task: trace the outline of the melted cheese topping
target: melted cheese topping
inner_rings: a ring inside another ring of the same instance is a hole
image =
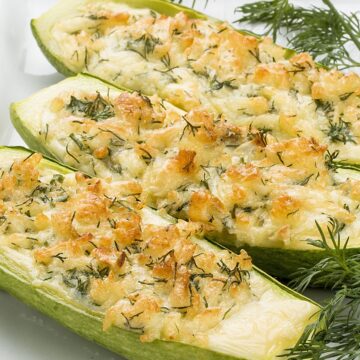
[[[327,145],[330,153],[340,150],[337,159],[359,162],[360,150],[357,139],[360,134],[360,77],[354,73],[346,75],[334,70],[328,71],[317,66],[309,54],[303,53],[287,58],[286,50],[272,43],[269,38],[257,38],[239,33],[228,24],[221,21],[192,19],[180,12],[173,17],[161,15],[150,9],[134,9],[120,2],[108,1],[80,1],[73,5],[65,1],[59,8],[71,7],[47,29],[49,39],[46,45],[74,72],[85,71],[122,86],[151,95],[155,94],[188,111],[198,107],[217,115],[222,114],[226,119],[239,125],[251,125],[269,130],[279,140],[303,136]]]
[[[59,159],[92,175],[118,180],[129,181],[133,184],[131,193],[138,194],[143,202],[149,206],[164,210],[175,217],[193,221],[202,225],[207,234],[221,234],[220,239],[228,238],[236,246],[247,245],[298,249],[313,248],[306,240],[319,237],[316,221],[325,231],[330,217],[335,222],[343,240],[350,236],[349,246],[359,246],[355,239],[360,239],[358,180],[344,178],[340,180],[336,171],[330,164],[327,146],[310,137],[300,136],[290,139],[279,140],[267,129],[257,129],[253,126],[236,126],[223,116],[214,117],[211,113],[201,110],[194,110],[186,113],[155,97],[149,98],[140,94],[121,92],[89,77],[80,76],[65,81],[41,92],[16,107],[16,111],[34,137]]]
[[[29,154],[2,151],[0,190],[0,255],[10,254],[12,260],[18,259],[20,267],[26,267],[35,286],[55,288],[73,301],[83,304],[104,314],[104,331],[113,325],[139,333],[142,341],[158,339],[181,342],[207,348],[227,354],[252,359],[271,359],[288,347],[294,344],[316,309],[311,303],[296,298],[284,291],[252,269],[251,260],[244,250],[238,255],[215,247],[193,237],[202,231],[201,226],[181,221],[173,224],[143,206],[134,192],[135,183],[130,181],[119,181],[109,182],[95,178],[91,179],[79,173],[60,173],[41,162],[41,154]]]

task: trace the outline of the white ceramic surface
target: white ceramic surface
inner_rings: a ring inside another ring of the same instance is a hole
[[[8,108],[10,103],[21,99],[42,88],[61,80],[63,76],[57,73],[40,52],[31,34],[29,23],[31,18],[36,17],[53,4],[56,0],[0,0],[0,145],[25,145],[13,128],[9,119]],[[83,339],[64,328],[52,320],[31,309],[0,290],[0,360],[87,360],[91,359],[112,360],[120,360],[120,357],[109,352],[94,344]],[[246,2],[242,0],[209,0],[208,5],[205,10],[203,6],[205,0],[197,0],[197,8],[219,18],[233,21],[237,16],[233,14],[234,7]],[[356,0],[333,0],[337,7],[345,11],[355,11],[360,10],[360,3]],[[316,291],[312,290],[306,294],[317,300],[321,299],[330,294],[323,291]],[[321,1],[312,1],[298,0],[293,3],[319,5]],[[193,0],[185,0],[183,4],[191,4]],[[260,28],[253,28],[254,32]]]

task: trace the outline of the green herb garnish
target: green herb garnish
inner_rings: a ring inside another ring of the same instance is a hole
[[[283,31],[287,37],[290,47],[299,52],[308,52],[318,61],[327,66],[336,66],[343,69],[347,68],[360,66],[360,62],[352,57],[348,50],[349,46],[353,46],[360,51],[360,20],[357,13],[346,14],[337,10],[330,0],[322,0],[326,8],[316,7],[306,8],[294,6],[287,0],[271,0],[267,1],[260,1],[243,5],[236,8],[235,12],[243,14],[236,22],[241,23],[249,23],[253,24],[262,23],[266,25],[265,35],[271,34],[275,42],[278,35]]]
[[[153,53],[155,49],[155,47],[161,43],[160,39],[155,37],[150,34],[145,34],[140,37],[134,40],[132,40],[128,41],[126,48],[126,50],[135,52],[145,59],[146,60],[147,60],[149,55]]]
[[[342,160],[336,160],[339,154],[339,150],[336,150],[332,153],[328,151],[327,152],[325,156],[325,163],[327,167],[335,172],[339,169],[345,169],[349,170],[358,171],[360,172],[360,164],[352,163],[347,162]]]
[[[93,120],[97,121],[106,119],[114,116],[115,115],[112,104],[107,100],[101,96],[101,94],[97,91],[97,97],[93,100],[84,99],[82,100],[75,97],[76,96],[71,96],[70,102],[67,106],[67,109],[71,111],[71,113],[76,114],[80,114]]]
[[[234,79],[232,79],[223,81],[219,81],[215,75],[210,81],[210,89],[213,91],[221,90],[223,88],[236,89],[239,88],[231,83],[234,81],[236,80]]]
[[[329,137],[331,142],[341,142],[344,144],[348,143],[346,142],[356,143],[350,131],[350,123],[346,122],[341,119],[337,122],[335,122],[329,121],[329,126],[327,130],[325,132],[328,137]]]
[[[349,238],[341,240],[341,232],[343,225],[331,217],[325,233],[316,221],[316,225],[320,235],[320,240],[308,240],[313,246],[325,252],[326,257],[310,268],[299,269],[294,275],[292,283],[296,290],[303,291],[309,286],[324,286],[337,292],[318,313],[318,320],[307,327],[296,345],[283,356],[289,359],[354,359],[360,358],[360,344],[359,340],[360,328],[358,317],[360,313],[360,254],[351,254],[347,248]]]
[[[80,294],[84,296],[88,293],[90,284],[91,278],[102,279],[108,276],[110,271],[109,267],[95,268],[91,265],[82,270],[73,269],[67,270],[63,277],[63,282],[67,287],[76,289]]]

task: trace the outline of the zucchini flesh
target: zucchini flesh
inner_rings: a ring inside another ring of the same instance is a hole
[[[295,138],[300,135],[311,138],[328,147],[329,154],[337,154],[337,160],[347,164],[359,164],[360,148],[357,143],[358,131],[355,124],[359,111],[360,98],[356,96],[360,87],[360,77],[354,74],[344,75],[339,72],[320,69],[308,54],[296,54],[273,44],[267,39],[262,39],[236,31],[231,26],[192,10],[165,1],[157,0],[145,2],[141,0],[77,1],[64,0],[32,23],[34,35],[45,54],[59,70],[67,75],[82,72],[86,72],[116,84],[151,95],[156,94],[187,111],[200,106],[239,125],[250,125],[270,131],[277,139]],[[185,13],[190,19],[184,18],[181,12]]]
[[[348,245],[350,253],[358,251],[357,225],[359,216],[356,194],[351,189],[356,179],[348,180],[349,172],[341,174],[327,168],[325,148],[306,138],[276,142],[272,137],[254,128],[238,128],[211,117],[208,113],[196,111],[187,113],[161,100],[130,93],[87,75],[78,75],[42,91],[23,101],[11,105],[11,116],[15,127],[29,146],[93,176],[123,180],[137,181],[142,188],[141,199],[149,206],[164,209],[173,216],[199,222],[204,225],[208,237],[235,251],[245,247],[259,266],[273,275],[286,278],[300,267],[315,265],[324,254],[307,243],[305,239],[316,239],[318,235],[315,220],[325,228],[330,216],[338,222],[343,239],[350,237]],[[210,213],[203,216],[203,208]],[[244,198],[236,197],[242,193]]]
[[[132,359],[181,359],[193,355],[200,359],[272,359],[296,342],[307,324],[315,319],[314,315],[319,308],[316,304],[285,287],[251,265],[246,253],[236,255],[193,236],[196,227],[190,229],[191,238],[180,235],[192,224],[184,223],[174,224],[172,219],[147,208],[142,208],[126,194],[129,184],[107,183],[98,179],[88,179],[80,173],[75,175],[71,170],[48,160],[42,160],[39,155],[20,148],[0,148],[0,158],[3,210],[0,240],[0,286],[17,297],[56,319],[78,333]],[[159,283],[148,283],[146,267],[154,268],[165,260],[168,265],[171,257],[178,260],[175,264],[175,278],[168,278],[162,266],[151,280]],[[128,230],[131,218],[141,222],[142,233],[126,232],[135,242],[117,236],[118,231]],[[174,231],[168,239],[176,246],[164,255],[164,240],[168,231]],[[218,300],[213,283],[223,280]],[[129,291],[124,283],[129,276],[133,279],[129,286],[138,289]],[[109,226],[95,222],[104,217],[108,216]],[[163,307],[146,306],[156,298]],[[192,262],[186,262],[187,248],[193,253]],[[201,298],[209,286],[213,287],[207,299]],[[141,268],[141,264],[147,255],[150,262]],[[190,305],[176,307],[186,300],[190,299]],[[185,270],[190,274],[191,283],[183,287],[188,281]],[[74,212],[69,222],[66,217],[69,211]],[[173,287],[167,288],[166,281],[173,282]],[[118,195],[113,199],[110,194],[116,190]],[[232,299],[230,306],[225,306],[227,299]],[[205,262],[200,261],[202,256],[209,256]],[[120,257],[114,261],[113,256],[121,253]],[[203,301],[204,306],[200,312],[198,307]],[[101,322],[109,331],[102,331]],[[129,315],[142,306],[143,310]],[[119,245],[112,245],[114,237]],[[13,189],[4,189],[4,183]],[[190,329],[184,326],[189,320]],[[164,327],[158,333],[159,324]],[[215,269],[208,268],[213,262]],[[124,285],[119,292],[118,284]],[[149,285],[154,286],[153,290],[148,290]]]

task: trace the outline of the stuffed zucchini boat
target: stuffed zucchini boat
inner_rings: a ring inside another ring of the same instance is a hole
[[[14,125],[29,146],[90,175],[106,179],[137,182],[142,203],[153,208],[165,211],[173,217],[201,224],[206,237],[217,241],[233,250],[247,249],[257,265],[273,275],[285,278],[291,276],[299,267],[315,265],[325,252],[312,246],[308,241],[319,239],[319,234],[315,221],[326,231],[329,220],[343,242],[348,241],[348,250],[354,252],[359,251],[360,183],[356,172],[349,170],[340,171],[332,167],[324,145],[311,138],[301,136],[288,140],[279,140],[266,131],[251,126],[237,126],[205,111],[194,110],[187,113],[160,99],[121,90],[88,75],[80,75],[67,79],[11,106],[11,115]]]
[[[74,172],[23,148],[0,148],[0,200],[1,204],[0,243],[0,287],[43,312],[53,317],[79,334],[131,359],[184,359],[189,356],[198,359],[272,359],[297,342],[307,324],[315,320],[319,306],[278,283],[267,275],[252,266],[251,259],[244,250],[238,255],[201,240],[201,226],[183,221],[174,222],[172,218],[145,207],[138,198],[140,190],[135,181],[107,181]]]
[[[272,43],[269,38],[261,38],[237,31],[227,23],[207,17],[195,11],[162,0],[75,0],[63,0],[31,24],[34,34],[45,54],[58,70],[68,75],[83,72],[92,74],[115,84],[150,95],[156,94],[168,101],[188,111],[197,108],[202,108],[239,125],[251,125],[265,130],[280,140],[306,136],[328,146],[329,153],[338,160],[360,164],[360,147],[358,143],[360,132],[360,77],[355,74],[347,74],[318,67],[308,53],[296,54]]]

